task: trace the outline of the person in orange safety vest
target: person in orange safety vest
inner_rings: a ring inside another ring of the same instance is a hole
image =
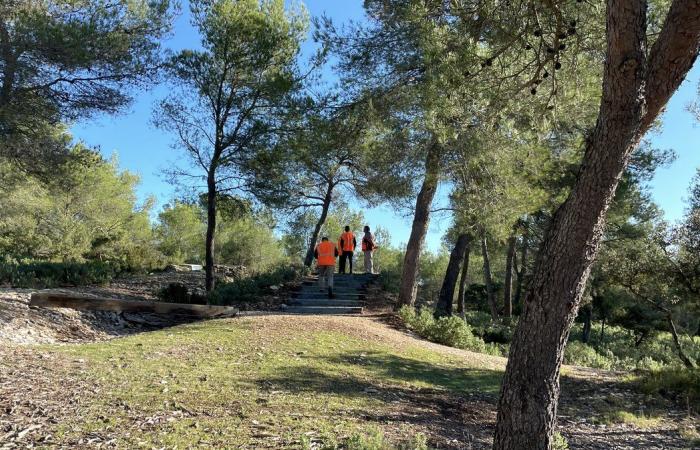
[[[334,298],[333,289],[333,278],[335,267],[336,258],[339,254],[338,249],[334,243],[328,240],[328,237],[324,236],[319,244],[315,247],[314,255],[317,260],[317,263],[319,275],[319,286],[322,291],[327,289],[328,293],[328,298]]]
[[[341,235],[338,242],[338,246],[341,252],[339,268],[339,273],[345,273],[346,264],[346,260],[349,260],[349,273],[353,274],[353,257],[357,242],[356,241],[354,233],[351,231],[349,226],[345,226],[345,231]]]

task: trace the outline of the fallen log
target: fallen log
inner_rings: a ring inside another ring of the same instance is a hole
[[[217,306],[160,302],[93,297],[59,293],[44,292],[32,293],[29,306],[52,308],[68,308],[80,310],[92,310],[139,313],[150,313],[199,317],[204,318],[227,317],[235,316],[239,312],[237,308],[226,306]]]

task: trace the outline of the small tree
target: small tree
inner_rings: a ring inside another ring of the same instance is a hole
[[[255,149],[274,140],[274,134],[282,127],[282,115],[299,81],[295,63],[307,21],[305,12],[297,8],[286,12],[283,0],[192,0],[191,7],[194,25],[199,29],[202,41],[202,50],[185,50],[173,57],[169,66],[170,79],[174,89],[173,93],[159,104],[155,116],[156,125],[175,134],[178,147],[186,151],[196,172],[176,170],[171,173],[175,177],[205,180],[207,195],[207,223],[205,257],[206,277],[206,290],[211,291],[214,286],[214,244],[216,225],[217,193],[246,191],[245,176],[239,171],[254,154]]]

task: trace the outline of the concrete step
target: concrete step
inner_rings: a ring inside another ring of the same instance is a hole
[[[365,287],[371,283],[367,283],[356,281],[347,281],[334,279],[334,285],[339,286],[344,286],[354,288],[360,288]],[[305,286],[316,285],[319,283],[318,280],[307,280],[301,284]]]
[[[314,292],[312,293],[305,293],[298,295],[294,296],[294,298],[317,299],[328,299],[328,294],[320,292]],[[366,297],[361,294],[338,294],[334,292],[335,299],[340,300],[353,300],[357,301],[362,300]]]
[[[364,302],[359,301],[355,300],[331,299],[316,299],[301,298],[297,299],[294,299],[289,302],[289,305],[300,306],[332,306],[355,307],[360,307],[364,306]]]
[[[362,292],[366,291],[366,287],[360,286],[350,286],[334,284],[334,289],[336,290],[350,292]],[[297,292],[302,291],[306,291],[310,292],[315,291],[320,291],[321,289],[320,285],[316,283],[312,284],[304,285],[297,289],[296,290]]]
[[[362,307],[329,306],[291,306],[285,309],[285,312],[296,314],[362,314]]]

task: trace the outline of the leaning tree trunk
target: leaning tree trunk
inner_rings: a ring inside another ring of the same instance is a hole
[[[588,276],[599,247],[605,223],[605,215],[631,153],[693,64],[700,47],[700,0],[674,0],[660,34],[647,59],[645,54],[646,24],[646,2],[642,0],[607,0],[607,56],[604,67],[602,99],[597,123],[588,140],[576,182],[568,198],[556,212],[541,247],[524,302],[523,309],[511,346],[499,401],[494,449],[501,450],[509,449],[550,450],[556,424],[557,404],[559,393],[559,373],[570,329],[577,312]]]
[[[468,245],[469,241],[469,235],[465,233],[458,236],[456,243],[451,253],[443,282],[434,314],[436,318],[446,316],[452,316],[454,293],[456,284],[459,277],[460,265],[464,255],[465,249]]]
[[[457,305],[458,310],[457,311],[460,317],[464,319],[465,317],[465,301],[466,289],[468,285],[468,272],[469,268],[470,252],[471,236],[469,236],[469,241],[466,246],[464,252],[459,288],[458,295]]]
[[[410,236],[405,253],[399,290],[398,306],[407,305],[412,306],[415,302],[416,296],[420,254],[427,232],[429,221],[430,209],[438,184],[440,172],[440,149],[437,143],[431,145],[426,156],[425,171],[425,177],[417,198],[414,217]]]
[[[492,319],[495,320],[498,318],[498,313],[494,288],[493,283],[489,256],[486,237],[482,235],[481,240],[481,244],[483,263],[484,282],[486,286],[488,301],[491,313]]]
[[[216,182],[214,169],[211,169],[207,178],[207,219],[205,261],[205,287],[207,292],[211,292],[214,288],[215,284],[214,263],[214,250],[216,223]]]
[[[315,248],[321,228],[326,220],[332,198],[333,186],[330,182],[327,191],[323,201],[321,214],[314,228],[304,261],[304,265],[307,267],[311,267],[314,257],[314,252]]]
[[[513,269],[516,247],[515,248],[516,239],[513,234],[508,240],[504,286],[504,315],[511,318],[512,314],[513,305],[512,298],[512,287]]]
[[[667,309],[666,316],[676,349],[679,357],[686,367],[690,369],[694,369],[695,365],[692,361],[686,354],[683,349],[673,318],[671,311]]]
[[[527,258],[529,246],[528,232],[526,228],[523,234],[522,239],[522,243],[520,259],[520,268],[517,272],[517,276],[516,287],[513,303],[519,305],[521,301],[525,275],[526,275]]]

